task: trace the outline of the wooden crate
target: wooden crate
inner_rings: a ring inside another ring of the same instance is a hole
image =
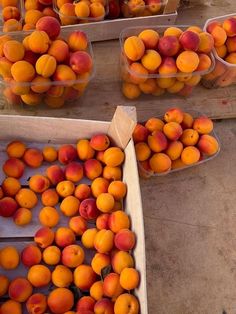
[[[6,143],[15,139],[21,140],[29,144],[30,147],[42,147],[47,144],[56,145],[67,143],[75,144],[79,138],[88,138],[97,133],[107,133],[116,145],[124,149],[125,153],[125,161],[123,167],[123,181],[126,182],[128,189],[124,204],[125,211],[131,218],[132,229],[135,233],[137,237],[137,243],[133,253],[135,259],[136,267],[139,271],[141,276],[141,280],[139,288],[135,290],[135,294],[139,298],[140,304],[140,313],[147,314],[146,268],[144,226],[141,197],[137,167],[134,146],[131,136],[136,123],[136,112],[135,107],[126,107],[118,106],[111,122],[57,118],[0,115],[0,137],[1,141],[0,150],[0,155],[1,165],[7,157],[5,151]],[[29,225],[25,227],[18,227],[8,218],[0,217],[0,249],[11,242],[14,245],[18,247],[19,251],[31,240],[35,232],[40,227],[37,218],[38,211],[43,206],[39,203],[38,207],[33,209],[33,222]],[[27,269],[21,265],[16,270],[8,271],[3,271],[0,266],[0,273],[4,273],[11,278],[27,274]],[[43,167],[36,169],[25,174],[21,182],[27,185],[27,178],[33,173],[43,173]],[[61,217],[62,221],[62,225],[66,225],[66,217]],[[1,171],[0,176],[1,182],[4,177]]]
[[[102,41],[114,39],[118,39],[120,34],[123,29],[127,27],[142,26],[170,25],[174,25],[177,17],[177,8],[180,0],[168,0],[162,15],[157,15],[141,17],[125,18],[120,18],[112,20],[103,20],[105,21],[87,23],[78,25],[79,29],[85,31],[89,37],[92,42],[97,41]],[[61,28],[66,28],[69,26],[64,26]]]

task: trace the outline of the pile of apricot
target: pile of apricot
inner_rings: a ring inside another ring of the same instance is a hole
[[[5,32],[16,31],[21,30],[21,11],[18,0],[1,0],[0,2],[0,6],[2,11],[1,14],[2,18],[2,22],[3,26],[2,31]]]
[[[214,41],[215,53],[226,62],[228,63],[228,66],[224,63],[216,59],[216,65],[214,70],[210,73],[204,76],[204,80],[208,81],[212,81],[216,80],[216,86],[227,86],[231,84],[236,82],[236,77],[235,72],[234,65],[236,65],[236,17],[231,17],[226,19],[221,23],[217,21],[214,21],[207,25],[207,31],[213,37]]]
[[[135,17],[148,16],[160,14],[160,13],[163,8],[164,4],[163,0],[129,0],[127,1],[121,1],[121,11],[124,17]]]
[[[213,130],[213,124],[212,120],[205,116],[200,116],[194,119],[189,113],[185,112],[178,108],[172,108],[165,113],[163,119],[153,117],[147,120],[144,124],[138,123],[133,133],[133,139],[135,144],[136,156],[140,166],[140,169],[150,174],[155,173],[166,173],[172,170],[196,164],[203,159],[216,154],[219,149],[219,144],[216,138],[210,134]]]
[[[165,30],[162,36],[154,29],[146,29],[136,35],[125,38],[122,49],[121,75],[123,82],[122,87],[122,91],[125,96],[130,99],[138,98],[143,93],[159,96],[167,92],[172,94],[176,93],[183,96],[189,95],[194,87],[200,82],[202,74],[206,74],[212,66],[212,60],[209,55],[214,46],[214,41],[212,36],[208,33],[203,31],[198,27],[192,26],[184,31],[177,27],[170,27]]]
[[[8,35],[4,35],[0,37],[0,75],[4,80],[7,87],[3,93],[10,104],[17,104],[23,103],[30,106],[35,106],[44,103],[51,107],[56,108],[63,106],[65,102],[80,97],[83,93],[89,81],[93,66],[93,62],[92,58],[88,52],[88,40],[86,34],[81,31],[72,31],[65,40],[60,37],[60,23],[53,17],[41,17],[36,24],[36,30],[23,38],[23,40],[17,40]]]
[[[0,314],[21,314],[23,303],[26,303],[26,307],[29,314],[42,314],[48,311],[57,314],[81,314],[85,313],[94,314],[106,313],[111,314],[139,314],[139,303],[137,299],[130,291],[138,287],[140,279],[139,273],[135,268],[135,263],[131,252],[136,242],[136,235],[132,232],[130,218],[123,209],[123,200],[127,192],[127,186],[122,180],[122,166],[125,156],[124,152],[118,147],[111,146],[109,137],[104,134],[96,134],[90,139],[80,139],[75,146],[70,144],[61,145],[58,150],[51,146],[44,147],[43,150],[27,147],[22,141],[14,141],[8,144],[6,150],[8,157],[3,166],[3,171],[7,177],[2,183],[0,190],[0,216],[5,217],[12,217],[18,226],[22,226],[30,222],[34,208],[40,199],[42,206],[38,215],[39,223],[43,226],[34,234],[34,243],[30,243],[19,253],[15,247],[11,246],[3,247],[0,251],[0,268],[6,270],[4,275],[0,275],[0,297],[5,296],[10,298],[0,306]],[[43,163],[52,163],[42,175],[38,171],[30,177],[27,187],[22,187],[20,181],[24,173],[25,167],[39,169]],[[10,282],[7,276],[7,272],[16,269],[21,262],[26,267],[27,277],[19,276]],[[47,297],[36,289],[43,287],[49,287],[49,283],[54,287]],[[64,215],[69,218],[68,225],[57,226]],[[74,289],[79,289],[82,295],[86,295],[77,300],[73,293]],[[92,184],[80,183],[85,176]]]

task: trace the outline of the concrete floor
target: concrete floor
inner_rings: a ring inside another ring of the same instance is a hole
[[[146,240],[149,314],[236,314],[236,308],[236,163],[236,120],[224,120],[215,124],[215,129],[221,141],[221,152],[215,159],[199,166],[162,177],[157,177],[146,180],[141,180],[141,186],[144,211]]]

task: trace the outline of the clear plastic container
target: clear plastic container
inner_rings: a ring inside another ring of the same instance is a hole
[[[16,31],[20,31],[22,27],[23,19],[23,0],[18,0],[14,1],[8,3],[10,4],[4,7],[3,7],[1,2],[0,7],[0,31],[6,33]],[[9,23],[8,21],[6,25],[5,22],[10,18],[8,17],[12,17],[15,21],[16,19],[15,24],[13,20],[12,23],[8,24]],[[17,8],[16,12],[12,11],[12,9],[10,13],[10,8],[8,11],[8,7],[14,7]]]
[[[120,2],[122,16],[128,18],[137,17],[150,16],[155,15],[159,15],[163,14],[164,8],[168,1],[166,0],[161,0],[160,2],[156,2],[155,0],[124,0]]]
[[[0,78],[0,85],[1,93],[5,99],[5,107],[17,106],[22,105],[26,105],[29,109],[31,106],[46,105],[52,108],[59,108],[63,106],[67,103],[74,102],[81,97],[84,93],[90,81],[93,77],[95,73],[94,59],[92,47],[91,43],[88,38],[87,53],[91,56],[92,60],[92,68],[83,78],[79,78],[75,80],[69,80],[53,81],[52,77],[50,82],[12,82],[12,80]],[[33,32],[31,31],[24,31],[20,32],[14,32],[9,35],[16,40],[21,41],[27,36]],[[60,37],[66,40],[71,32],[78,30],[77,26],[71,26],[61,30]],[[42,88],[48,91],[43,92],[33,92],[32,89],[38,88],[36,89]],[[26,96],[22,95],[24,87],[27,91]],[[4,70],[0,63],[0,72]],[[18,92],[15,91],[16,88]],[[30,94],[33,93],[33,96]],[[21,93],[21,95],[17,94]]]
[[[153,176],[164,176],[168,174],[183,170],[200,165],[217,157],[220,152],[221,146],[220,140],[219,139],[214,129],[213,130],[209,135],[213,136],[217,141],[218,143],[218,150],[214,155],[210,156],[209,156],[202,154],[200,159],[197,163],[190,165],[186,165],[186,166],[174,169],[169,169],[168,171],[161,173],[155,173],[151,170],[144,169],[144,168],[139,161],[137,161],[140,177],[145,178],[149,178]],[[192,115],[195,118],[202,116],[206,116],[205,115],[195,111],[190,111],[189,109],[188,113]],[[163,115],[161,116],[157,116],[156,118],[163,120]]]
[[[58,15],[61,21],[61,24],[64,25],[71,25],[85,23],[96,22],[104,20],[107,15],[109,11],[109,9],[108,0],[104,0],[98,1],[96,2],[102,3],[103,1],[104,7],[104,12],[103,14],[96,17],[90,17],[92,16],[86,17],[74,16],[61,12],[61,10],[58,6],[57,4],[57,0],[53,0],[53,8],[54,10]],[[72,4],[78,3],[81,1],[79,0],[77,1],[76,1]],[[93,2],[89,0],[88,1],[91,5]]]
[[[215,68],[210,74],[205,76],[202,81],[203,86],[207,87],[208,88],[213,88],[229,86],[233,84],[236,84],[236,64],[232,64],[225,61],[225,60],[218,56],[216,49],[214,47],[213,52],[214,56],[216,65],[215,64]],[[213,18],[207,20],[204,26],[204,30],[207,31],[207,28],[210,23],[215,22],[222,22],[231,17],[235,17],[236,13],[232,14],[217,17]]]
[[[120,35],[121,56],[120,59],[120,70],[121,78],[122,82],[133,83],[130,79],[130,76],[137,78],[144,78],[157,80],[165,78],[170,78],[176,80],[177,85],[175,89],[171,87],[167,89],[168,88],[158,88],[158,85],[156,90],[150,92],[146,91],[142,91],[140,95],[143,93],[146,94],[150,94],[154,96],[160,96],[166,93],[174,94],[181,96],[188,96],[193,92],[194,87],[198,85],[203,75],[210,73],[214,69],[215,65],[215,61],[213,53],[208,54],[211,60],[211,66],[207,70],[197,71],[190,73],[177,72],[176,74],[168,74],[150,73],[147,75],[143,75],[134,71],[130,68],[130,62],[124,52],[124,43],[126,39],[131,36],[136,36],[140,34],[143,30],[149,29],[157,31],[161,36],[167,28],[173,27],[177,27],[182,30],[186,30],[189,26],[183,25],[165,25],[163,26],[155,26],[157,27],[150,26],[130,27],[123,30]],[[124,87],[122,83],[122,91]],[[136,97],[130,98],[131,99],[138,98]]]

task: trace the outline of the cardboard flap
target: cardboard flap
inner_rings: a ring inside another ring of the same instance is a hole
[[[136,109],[135,107],[131,106],[117,106],[117,108],[112,119],[108,132],[108,134],[115,144],[121,148],[124,149],[127,145],[132,136],[132,134],[137,122]]]
[[[180,0],[168,0],[166,6],[165,6],[163,14],[168,14],[176,12],[179,5]]]

